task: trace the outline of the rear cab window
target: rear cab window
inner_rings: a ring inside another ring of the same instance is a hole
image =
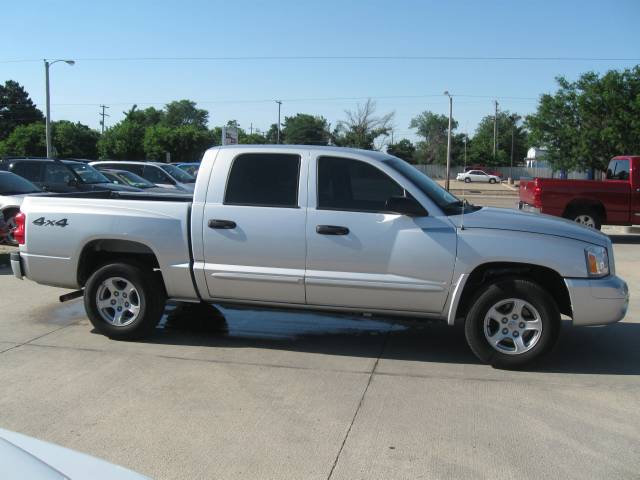
[[[606,177],[609,180],[629,180],[630,163],[629,159],[618,159],[614,160],[611,160],[608,167]]]
[[[293,208],[298,207],[298,190],[301,156],[293,154],[275,154],[253,153],[240,155],[234,159],[230,170],[224,196],[224,204],[266,207],[278,207]]]

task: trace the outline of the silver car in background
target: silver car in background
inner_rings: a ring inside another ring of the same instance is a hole
[[[193,193],[195,185],[195,177],[174,165],[165,163],[155,162],[127,161],[98,161],[89,163],[98,170],[107,169],[127,170],[153,183],[159,187],[176,190],[187,193]]]

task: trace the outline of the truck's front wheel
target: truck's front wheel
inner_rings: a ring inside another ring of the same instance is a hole
[[[121,263],[114,263],[102,267],[92,274],[85,287],[84,301],[86,313],[96,330],[111,338],[121,340],[132,340],[141,338],[150,334],[158,323],[162,315],[165,303],[164,290],[161,283],[153,271],[144,269],[136,265]]]
[[[538,358],[552,348],[558,338],[560,323],[560,314],[554,299],[536,283],[523,279],[505,279],[494,283],[476,297],[468,313],[465,324],[465,334],[470,348],[479,359],[498,368],[518,368]]]

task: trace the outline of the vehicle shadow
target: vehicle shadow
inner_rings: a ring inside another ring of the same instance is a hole
[[[379,319],[311,313],[248,310],[224,308],[221,315],[215,311],[199,312],[169,312],[162,324],[147,342],[159,344],[233,348],[271,349],[394,360],[459,364],[480,364],[466,344],[462,328],[448,326],[441,322],[427,322],[417,325],[402,325]],[[603,327],[572,327],[566,321],[556,348],[544,359],[526,370],[540,372],[585,374],[640,375],[640,323],[618,323]]]
[[[609,236],[613,244],[640,244],[640,235],[618,235],[614,234]]]

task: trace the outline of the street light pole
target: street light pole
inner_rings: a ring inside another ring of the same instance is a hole
[[[451,153],[452,121],[452,97],[447,90],[443,94],[449,97],[449,108],[448,129],[447,148],[446,171],[445,188],[448,192],[450,185],[450,171]]]
[[[495,163],[497,151],[497,125],[498,105],[499,105],[497,100],[495,100],[495,105],[494,126],[494,130],[493,149],[493,153],[494,163]]]
[[[508,181],[509,185],[513,183],[513,174],[514,152],[514,136],[515,132],[516,124],[519,118],[519,116],[515,114],[511,116],[512,123],[511,138],[511,156],[510,154],[511,159],[510,172]]]
[[[280,144],[281,128],[281,107],[282,101],[278,100],[275,101],[278,105],[278,114],[277,133],[277,144]]]
[[[46,104],[45,134],[46,136],[46,150],[47,158],[52,158],[53,152],[52,139],[51,135],[50,114],[50,93],[49,70],[50,66],[58,62],[64,62],[71,66],[75,64],[75,61],[71,60],[55,60],[50,62],[44,58],[45,74]]]

